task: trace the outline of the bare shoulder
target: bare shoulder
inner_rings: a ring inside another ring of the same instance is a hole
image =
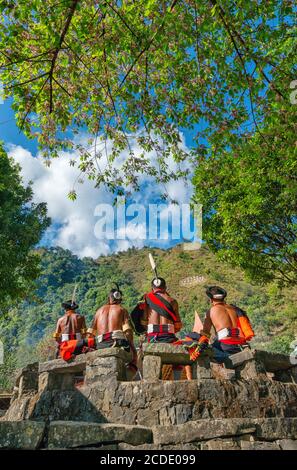
[[[172,297],[168,292],[166,292],[160,295],[172,304],[172,305],[176,305],[178,304],[177,300]]]
[[[210,308],[209,312],[210,316],[214,316],[221,313],[225,311],[225,306],[221,304],[217,304],[219,305],[215,305]]]
[[[103,311],[105,307],[105,305],[100,307],[99,307],[96,312],[95,315],[95,317],[101,314]]]

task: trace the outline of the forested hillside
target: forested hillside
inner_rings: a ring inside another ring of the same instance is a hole
[[[152,274],[148,259],[149,249],[133,249],[109,256],[103,256],[96,260],[88,258],[80,259],[68,251],[59,248],[41,249],[42,273],[37,282],[33,300],[13,307],[0,321],[0,337],[5,346],[5,365],[0,368],[0,388],[9,388],[11,384],[10,379],[15,368],[38,359],[44,360],[52,353],[54,341],[50,338],[58,318],[62,314],[61,301],[71,297],[75,283],[78,283],[77,298],[81,313],[85,314],[89,323],[97,307],[105,302],[109,290],[115,281],[119,283],[124,293],[124,304],[130,311],[143,292],[149,289]],[[202,318],[208,307],[208,302],[204,292],[207,285],[218,284],[227,289],[229,301],[238,304],[247,310],[255,328],[257,336],[254,344],[268,350],[284,352],[290,350],[289,346],[297,329],[297,288],[280,290],[276,285],[272,284],[264,287],[252,285],[244,280],[242,272],[218,261],[212,253],[205,247],[197,251],[184,251],[180,245],[170,250],[151,249],[157,261],[159,274],[167,279],[168,289],[179,301],[181,314],[184,324],[184,331],[191,329],[195,309]],[[185,282],[190,276],[197,276],[195,285]]]

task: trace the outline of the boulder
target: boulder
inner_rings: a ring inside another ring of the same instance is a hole
[[[267,378],[266,373],[266,371],[262,363],[255,360],[250,360],[246,361],[242,364],[236,367],[236,377],[243,380],[247,380],[248,381],[253,379],[257,380],[260,376],[265,376],[263,377]],[[242,354],[244,353],[240,353],[238,354]]]
[[[264,367],[267,372],[273,372],[281,370],[286,370],[292,368],[293,364],[291,363],[290,356],[285,354],[277,353],[272,353],[267,351],[257,350],[252,350],[247,348],[239,353],[233,355],[228,358],[226,362],[229,366],[233,367],[237,367],[247,361],[251,360],[255,360],[256,363]]]
[[[278,445],[279,445],[282,450],[297,450],[297,440],[285,439],[281,440],[276,441]]]
[[[162,448],[159,444],[159,446],[152,443],[148,444],[144,444],[136,446],[134,446],[130,444],[123,443],[119,443],[118,445],[118,449],[120,450],[131,451],[140,450],[162,450]]]
[[[202,356],[198,358],[195,362],[192,367],[193,375],[193,379],[195,378],[200,382],[204,380],[212,379],[214,378],[212,370],[210,365],[210,361],[209,357],[202,355]]]
[[[103,424],[87,422],[59,421],[50,422],[48,437],[48,448],[62,448],[89,447],[106,443],[115,443],[122,442],[136,446],[142,444],[152,442],[152,432],[150,428],[137,426],[114,424]]]
[[[107,348],[105,349],[98,350],[85,354],[81,354],[77,356],[72,360],[68,362],[61,359],[53,360],[39,364],[39,373],[46,372],[63,373],[67,372],[70,373],[79,373],[83,372],[86,368],[86,366],[98,365],[96,360],[102,358],[116,357],[128,363],[131,358],[130,354],[120,348]]]
[[[260,350],[256,350],[253,352],[255,360],[263,363],[267,372],[274,372],[280,370],[285,370],[290,369],[293,365],[291,361],[290,356],[285,354],[279,353],[274,353]]]
[[[31,392],[20,397],[12,401],[9,408],[2,419],[6,421],[21,421],[26,419],[30,419],[33,410],[38,396],[35,392]],[[37,418],[43,421],[43,418],[39,417]]]
[[[144,380],[153,381],[159,380],[161,378],[162,368],[162,361],[160,356],[145,356],[143,360],[143,378]]]
[[[27,421],[0,421],[0,449],[16,449],[33,450],[37,449],[40,445],[44,435],[45,429],[45,423],[26,420]]]
[[[137,414],[137,424],[139,425],[150,426],[157,425],[159,424],[158,415],[158,411],[154,410],[151,410],[150,408],[147,408],[143,409],[139,409],[138,413]]]
[[[252,419],[235,418],[233,419],[205,419],[194,421],[190,421],[180,425],[158,426],[153,427],[154,443],[163,445],[185,443],[207,440],[219,437],[235,436],[255,432],[256,426]]]
[[[125,361],[118,357],[114,356],[109,356],[107,357],[102,357],[98,358],[91,364],[87,364],[86,368],[85,377],[85,384],[88,385],[95,384],[99,382],[105,382],[110,380],[117,381],[124,381],[126,378],[126,370],[125,363],[129,362],[129,356]]]
[[[15,378],[15,386],[19,387],[21,379],[25,379],[26,385],[28,385],[29,390],[36,389],[37,384],[36,382],[36,378],[38,374],[38,368],[39,364],[40,363],[36,362],[34,363],[28,364],[24,367],[18,370],[18,372]]]
[[[255,441],[254,442],[242,441],[241,441],[240,440],[241,450],[261,450],[259,451],[266,450],[281,450],[279,446],[276,442]]]
[[[144,356],[159,356],[162,360],[162,364],[187,365],[191,365],[194,363],[190,359],[189,353],[188,352],[183,345],[175,345],[168,343],[144,343],[143,348]],[[201,357],[212,357],[213,354],[210,348],[205,351]]]
[[[29,364],[19,370],[15,378],[15,382],[14,389],[13,393],[11,397],[11,403],[18,398],[20,398],[24,395],[38,391],[38,362],[34,362],[36,363]]]
[[[144,451],[150,451],[159,450],[157,451],[166,450],[190,450],[194,451],[192,450],[198,450],[198,446],[195,444],[190,443],[186,444],[178,445],[168,445],[164,446],[153,444],[144,444],[137,446],[133,446],[128,444],[122,443],[121,442],[118,446],[119,451],[120,450],[128,450],[133,451],[137,450]]]
[[[215,379],[220,380],[230,380],[235,379],[236,373],[235,375],[235,370],[231,369],[228,369],[219,364],[213,363],[211,364],[212,374],[212,375]]]
[[[158,344],[148,343],[143,345],[143,351],[145,356],[151,355],[154,356],[159,356],[162,360],[162,364],[166,364],[187,365],[192,364],[188,353],[182,345],[175,346],[171,344],[167,343],[160,343]]]
[[[268,418],[264,419],[256,419],[256,433],[257,437],[267,440],[288,439],[297,439],[297,418]]]
[[[64,390],[74,390],[74,374],[70,373],[58,374],[51,372],[43,372],[39,374],[38,386],[38,390],[40,394],[46,391],[59,390],[63,391]]]
[[[235,440],[225,439],[212,439],[201,444],[201,450],[216,450],[214,451],[221,450],[240,450],[240,446],[239,445]]]
[[[113,450],[111,451],[116,451],[119,449],[118,444],[110,444],[108,445],[103,445],[98,447],[74,448],[72,450],[87,450],[104,451],[102,452]]]
[[[246,348],[246,349],[238,353],[230,355],[226,361],[226,366],[232,368],[238,367],[246,362],[254,359],[254,355],[252,351],[250,349]]]

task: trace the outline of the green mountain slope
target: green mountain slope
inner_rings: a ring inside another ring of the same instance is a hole
[[[169,250],[150,249],[145,248],[140,250],[133,249],[109,256],[102,256],[95,261],[89,258],[79,259],[69,251],[60,248],[42,249],[42,274],[36,283],[36,290],[33,301],[12,308],[6,316],[0,319],[0,338],[5,344],[5,365],[0,368],[0,388],[9,386],[7,379],[13,369],[38,358],[45,359],[52,350],[53,342],[50,338],[58,318],[62,314],[61,301],[71,297],[75,283],[78,283],[77,297],[81,313],[85,314],[89,324],[96,309],[105,302],[109,290],[115,281],[119,283],[124,293],[124,304],[130,310],[145,291],[149,290],[152,274],[147,255],[151,250],[157,261],[159,274],[167,279],[169,292],[179,301],[181,314],[184,324],[184,331],[191,331],[195,309],[203,317],[209,305],[205,292],[205,286],[216,284],[220,285],[228,291],[228,301],[237,304],[247,310],[256,332],[255,346],[274,351],[288,352],[297,328],[297,288],[279,290],[276,285],[260,286],[253,286],[245,280],[241,271],[218,261],[205,246],[196,251],[184,251],[181,245]],[[192,276],[196,277],[195,282],[187,283]]]

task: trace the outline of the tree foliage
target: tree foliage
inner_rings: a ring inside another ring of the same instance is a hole
[[[231,263],[242,267],[253,281],[269,281],[275,278],[284,283],[294,284],[297,280],[297,202],[296,111],[292,105],[291,113],[285,109],[279,109],[279,115],[274,120],[267,117],[267,124],[262,126],[262,135],[257,134],[234,147],[232,151],[215,152],[212,157],[206,160],[201,160],[194,177],[195,197],[204,207],[203,237],[214,250],[218,252],[221,258]]]
[[[8,301],[23,298],[39,273],[38,265],[39,261],[39,256],[32,250],[39,241],[44,231],[49,226],[49,219],[47,218],[46,205],[43,203],[38,204],[32,203],[32,190],[30,186],[24,187],[19,172],[19,168],[13,161],[9,159],[4,149],[0,145],[0,306],[3,308]]]
[[[290,84],[297,78],[294,63],[296,47],[296,3],[292,0],[137,0],[111,0],[100,2],[93,0],[2,0],[0,4],[0,77],[4,85],[5,96],[12,96],[18,124],[28,137],[37,137],[47,163],[63,149],[73,150],[79,158],[70,161],[98,186],[103,184],[120,194],[139,188],[139,177],[144,172],[163,184],[166,198],[166,184],[170,179],[189,178],[192,166],[200,166],[195,178],[196,192],[206,211],[204,233],[212,248],[221,252],[222,256],[240,265],[255,279],[268,280],[274,275],[289,283],[296,278],[296,247],[293,239],[296,233],[296,220],[293,207],[296,200],[294,140],[296,109],[290,102]],[[188,133],[187,149],[183,144],[180,133],[183,129]],[[178,171],[169,166],[172,156],[178,164]],[[89,136],[85,139],[75,137],[80,131]],[[68,195],[73,199],[77,196],[74,190]]]
[[[182,168],[174,173],[167,164],[170,154],[178,162],[197,162],[197,155],[202,156],[228,148],[247,132],[259,130],[266,107],[278,100],[288,102],[289,83],[295,78],[292,65],[296,47],[294,15],[295,2],[291,0],[239,0],[235,2],[228,0],[111,0],[100,2],[93,0],[2,0],[0,4],[1,23],[0,30],[1,75],[6,96],[13,96],[18,123],[28,136],[36,135],[47,159],[57,155],[60,148],[76,149],[80,155],[79,168],[99,185],[105,182],[113,191],[138,187],[139,175],[144,172],[163,182],[187,175],[189,170]],[[187,154],[181,143],[180,129],[191,131],[193,146]],[[73,142],[72,134],[85,129],[92,138],[87,145]],[[157,154],[157,161],[150,159],[152,150]],[[124,149],[128,150],[124,158],[118,159]]]

